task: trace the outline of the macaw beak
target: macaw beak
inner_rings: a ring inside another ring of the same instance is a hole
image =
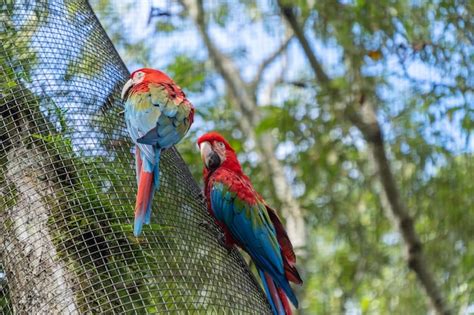
[[[133,85],[134,83],[132,79],[129,79],[125,84],[123,87],[121,94],[122,101],[126,97],[130,89]]]
[[[219,156],[213,149],[210,143],[208,142],[204,142],[200,144],[201,157],[207,169],[213,170],[217,168],[221,163],[221,160]]]

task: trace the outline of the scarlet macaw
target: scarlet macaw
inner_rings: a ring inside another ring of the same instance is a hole
[[[158,70],[143,68],[132,73],[130,78],[125,84],[120,95],[125,102],[125,117],[128,131],[132,140],[135,144],[136,170],[138,189],[135,208],[134,235],[139,236],[142,230],[143,223],[150,224],[151,207],[154,191],[159,188],[160,180],[159,166],[161,151],[171,147],[179,142],[185,135],[193,122],[194,108],[178,85],[164,73]]]
[[[276,213],[255,190],[250,180],[243,172],[234,150],[222,136],[214,131],[200,137],[197,142],[201,152],[201,157],[204,163],[203,172],[206,196],[209,211],[224,231],[225,245],[229,248],[235,244],[239,246],[247,252],[255,263],[274,314],[292,314],[287,298],[298,308],[298,301],[290,286],[289,281],[302,285],[302,280],[295,266],[296,259],[291,242],[279,218]]]

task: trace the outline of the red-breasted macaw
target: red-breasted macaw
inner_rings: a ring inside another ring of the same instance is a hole
[[[160,177],[159,168],[161,151],[169,148],[178,143],[185,135],[193,122],[194,108],[178,85],[164,73],[158,70],[143,68],[132,73],[130,78],[123,87],[121,96],[125,103],[125,117],[128,131],[132,140],[135,144],[136,172],[138,187],[135,209],[134,235],[139,236],[142,230],[143,223],[150,224],[152,198],[155,190],[159,189]]]
[[[276,213],[255,190],[250,180],[243,172],[234,150],[222,136],[214,131],[199,137],[198,144],[204,165],[203,172],[206,196],[209,211],[223,229],[226,247],[230,247],[236,244],[246,251],[255,263],[274,314],[292,314],[287,298],[298,308],[298,301],[288,281],[301,284],[302,280],[295,266],[296,260],[292,245],[282,223]]]

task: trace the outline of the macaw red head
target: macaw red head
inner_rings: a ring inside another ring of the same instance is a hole
[[[135,71],[131,74],[130,78],[123,87],[121,94],[121,98],[124,99],[128,96],[129,92],[135,87],[140,85],[143,83],[148,83],[152,82],[157,83],[166,83],[170,84],[175,85],[174,81],[164,73],[158,70],[147,68],[143,68]]]
[[[201,157],[207,171],[213,171],[222,165],[227,164],[231,168],[236,170],[240,169],[240,165],[236,157],[235,152],[233,149],[223,136],[216,132],[210,132],[200,137],[197,142],[201,152]]]

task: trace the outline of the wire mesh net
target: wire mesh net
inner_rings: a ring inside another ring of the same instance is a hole
[[[227,252],[217,241],[219,232],[208,215],[199,189],[176,150],[168,150],[161,161],[162,185],[154,200],[152,225],[145,227],[142,238],[134,238],[131,227],[136,187],[132,152],[122,115],[123,106],[119,98],[119,89],[129,74],[86,1],[4,1],[0,6],[0,237],[0,314],[17,313],[151,313],[171,311],[205,313],[264,313],[270,310],[265,298],[238,251]]]

